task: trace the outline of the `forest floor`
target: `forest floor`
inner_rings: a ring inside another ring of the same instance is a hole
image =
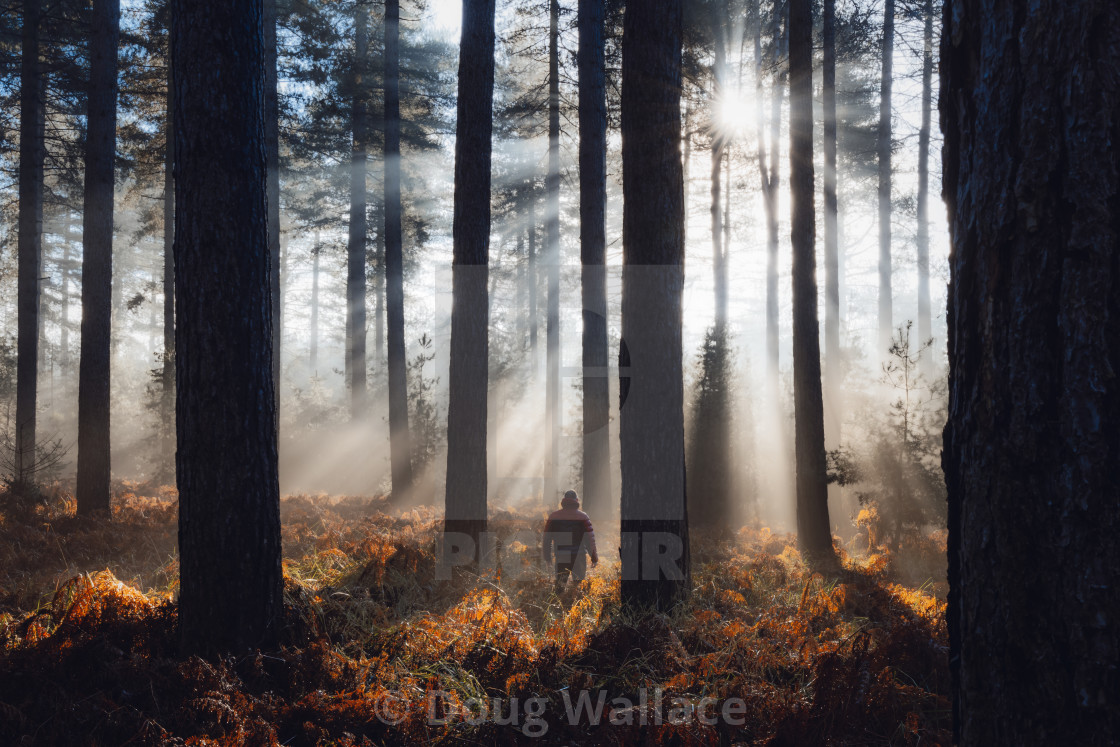
[[[915,536],[893,552],[845,553],[842,575],[827,579],[807,571],[791,536],[750,528],[725,541],[694,539],[694,593],[674,614],[635,616],[619,606],[619,564],[609,561],[611,537],[599,540],[604,560],[578,588],[555,595],[550,578],[537,568],[538,548],[519,540],[542,530],[544,507],[497,513],[490,523],[503,543],[505,577],[436,579],[435,545],[441,516],[430,508],[388,513],[382,500],[295,496],[282,500],[287,644],[280,650],[214,662],[176,655],[176,507],[174,490],[125,485],[116,499],[112,521],[76,520],[70,495],[56,488],[36,506],[17,506],[0,493],[0,743],[129,745],[604,744],[698,744],[797,745],[949,744],[951,737],[944,585],[944,545],[940,537]]]

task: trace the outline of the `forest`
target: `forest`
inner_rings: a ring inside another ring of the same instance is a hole
[[[1120,731],[1120,4],[1107,0],[94,0],[0,0],[0,744],[31,745],[717,744],[722,745],[1109,745]]]

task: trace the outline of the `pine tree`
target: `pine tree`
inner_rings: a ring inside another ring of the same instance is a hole
[[[1029,8],[1011,1],[945,0],[940,66],[944,185],[952,245],[948,316],[950,373],[949,412],[943,456],[949,503],[949,662],[953,679],[956,744],[1107,744],[1120,732],[1120,690],[1117,686],[1120,543],[1120,378],[1120,240],[1116,216],[1120,114],[1116,72],[1120,67],[1120,5],[1104,0],[1081,0]]]
[[[895,0],[885,0],[882,46],[880,114],[877,141],[878,169],[879,267],[879,300],[878,304],[879,350],[888,350],[893,332],[892,305],[892,262],[891,231],[892,203],[892,102]]]
[[[19,202],[18,229],[18,319],[16,421],[14,476],[17,483],[28,483],[33,479],[36,463],[36,430],[37,384],[40,327],[39,312],[42,238],[44,156],[44,92],[40,56],[41,0],[27,0],[23,6],[20,88],[20,152],[18,182]]]
[[[282,587],[277,447],[272,358],[272,306],[267,204],[267,154],[264,117],[265,79],[261,0],[213,3],[202,0],[171,0],[173,89],[175,98],[176,225],[176,352],[180,571],[179,626],[184,651],[203,654],[234,653],[276,645],[282,611]]]
[[[399,89],[399,34],[400,12],[399,0],[385,0],[385,68],[384,169],[386,302],[388,322],[388,372],[391,467],[393,496],[398,500],[406,497],[412,485],[412,449],[408,416],[407,375],[404,323],[403,250],[402,244],[400,175],[401,171]]]
[[[558,498],[558,479],[562,430],[560,364],[560,161],[559,28],[559,0],[549,0],[549,85],[548,108],[548,171],[546,177],[546,229],[545,266],[547,275],[546,354],[546,436],[548,444],[544,480],[544,498],[547,503],[554,503]]]
[[[622,150],[624,177],[622,339],[619,358],[620,376],[620,440],[622,475],[621,515],[622,603],[665,611],[689,596],[691,581],[684,462],[682,343],[682,306],[684,239],[683,177],[680,153],[681,131],[680,103],[681,89],[682,0],[630,0],[624,18],[622,82]]]
[[[580,0],[578,11],[579,43],[579,119],[580,131],[579,154],[581,255],[583,303],[583,475],[583,505],[588,509],[600,508],[608,513],[614,511],[610,485],[609,400],[606,271],[605,261],[606,161],[607,114],[603,0]]]
[[[356,420],[366,415],[367,364],[366,359],[366,268],[367,152],[369,136],[369,110],[367,91],[369,16],[368,6],[364,1],[356,3],[353,13],[355,36],[351,122],[353,139],[350,163],[350,203],[347,257],[347,336],[346,373],[351,396],[351,417]]]
[[[791,214],[793,257],[793,329],[797,519],[799,543],[811,565],[826,570],[835,569],[838,565],[832,542],[827,503],[827,467],[825,454],[817,291],[815,275],[815,232],[812,91],[812,25],[810,0],[789,0],[790,156]]]
[[[79,380],[78,458],[76,494],[78,511],[80,515],[108,514],[111,500],[110,483],[110,362],[114,191],[115,177],[118,70],[117,50],[120,31],[120,0],[94,0],[90,49],[91,67],[89,89],[88,131],[86,140],[83,232],[81,352]]]
[[[488,263],[489,253],[495,33],[495,0],[464,0],[459,65],[455,160],[455,186],[453,228],[453,296],[449,382],[447,475],[446,480],[445,558],[458,551],[458,562],[476,564],[482,556],[480,544],[487,520],[486,432],[487,428],[488,344]]]

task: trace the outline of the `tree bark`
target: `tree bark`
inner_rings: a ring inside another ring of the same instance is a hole
[[[791,215],[793,258],[792,280],[797,520],[799,543],[806,558],[813,567],[830,570],[839,566],[832,543],[827,501],[827,469],[825,457],[823,404],[822,399],[817,290],[815,275],[815,230],[812,87],[812,21],[810,0],[789,0],[790,153]]]
[[[879,265],[878,336],[877,356],[883,356],[890,347],[893,334],[892,299],[891,217],[892,167],[892,98],[895,0],[885,0],[883,28],[880,115],[877,140],[878,168]]]
[[[771,274],[769,245],[771,220],[776,221],[770,183],[770,175],[767,163],[767,148],[765,134],[765,121],[763,97],[762,9],[761,0],[755,0],[752,10],[754,25],[753,31],[754,53],[756,135],[757,148],[756,153],[760,177],[760,188],[763,201],[767,230],[767,295],[766,299],[767,323],[766,329],[767,361],[767,374],[769,382],[771,367],[776,371],[776,353],[776,325],[774,329],[773,342],[771,338],[771,293],[770,278]],[[776,393],[776,382],[773,389]]]
[[[176,241],[176,345],[180,575],[179,624],[183,652],[209,655],[275,647],[282,615],[282,582],[276,421],[272,353],[272,315],[265,132],[265,78],[261,0],[213,3],[202,0],[171,0],[172,69],[175,97]]]
[[[531,376],[535,378],[539,371],[539,365],[537,351],[539,321],[538,308],[539,274],[539,262],[536,247],[537,242],[535,198],[531,198],[528,211],[529,217],[528,238],[529,313],[530,347],[532,364],[531,369]]]
[[[72,218],[70,208],[66,205],[63,233],[63,255],[60,269],[61,281],[61,299],[60,346],[59,364],[64,376],[70,367],[69,340],[70,277],[72,260],[71,251]]]
[[[919,343],[923,345],[932,338],[929,252],[930,243],[928,209],[929,197],[929,153],[931,134],[932,102],[933,46],[933,0],[924,0],[923,7],[924,23],[922,85],[922,116],[919,134],[919,150],[918,159],[919,185],[917,199],[917,238],[916,247],[918,271],[918,323]],[[922,370],[928,375],[933,375],[933,348],[922,357]]]
[[[387,350],[385,334],[386,320],[386,295],[384,266],[385,268],[385,251],[384,234],[378,237],[376,242],[375,257],[373,265],[376,270],[373,276],[374,280],[374,321],[373,325],[374,339],[373,361],[376,367],[387,368]],[[384,226],[384,211],[377,215],[378,205],[375,205],[375,224],[378,220]]]
[[[174,452],[175,380],[174,376],[175,356],[174,231],[175,190],[174,185],[174,100],[170,64],[168,68],[166,111],[163,210],[163,351],[161,378],[161,431],[163,466],[174,471]]]
[[[277,31],[277,0],[264,0],[263,12],[265,83],[265,137],[267,164],[268,234],[271,267],[270,290],[272,296],[273,316],[272,340],[274,391],[277,399],[276,414],[278,432],[280,412],[282,350],[282,310],[280,217],[279,152],[278,46]]]
[[[622,338],[620,349],[620,433],[622,476],[621,511],[622,603],[665,611],[688,597],[691,587],[684,463],[682,348],[683,228],[684,220],[680,98],[681,82],[682,0],[630,0],[624,18],[622,81],[622,149],[624,176]]]
[[[486,445],[488,382],[488,259],[491,216],[490,210],[495,31],[495,0],[464,0],[458,82],[454,210],[453,217],[453,298],[449,379],[448,440],[444,558],[447,562],[454,543],[461,552],[459,561],[474,566],[485,554],[480,546],[487,519]]]
[[[828,404],[826,422],[828,440],[833,448],[839,447],[842,380],[840,338],[839,265],[837,171],[837,116],[836,111],[835,0],[823,0],[822,36],[823,42],[822,96],[823,112],[823,153],[825,291],[825,400]]]
[[[366,265],[367,151],[369,136],[369,118],[366,75],[368,64],[368,6],[360,3],[354,9],[355,37],[355,50],[353,82],[352,119],[353,138],[351,168],[351,186],[347,262],[347,366],[351,399],[351,417],[356,420],[364,418],[366,409],[367,374],[366,353]]]
[[[310,329],[309,352],[309,367],[312,376],[318,376],[319,317],[319,285],[321,249],[318,230],[312,252],[312,285],[310,301]]]
[[[712,242],[714,299],[715,305],[715,325],[721,329],[726,326],[727,316],[727,299],[726,276],[723,270],[724,260],[722,213],[722,165],[724,153],[722,136],[713,132],[711,147],[710,192],[711,199],[710,212],[710,223]]]
[[[516,293],[515,304],[517,320],[516,325],[516,333],[520,348],[523,353],[527,347],[525,342],[528,328],[527,279],[526,266],[528,262],[522,262],[522,257],[526,256],[525,233],[518,228],[516,242],[516,276],[515,283]]]
[[[15,478],[18,484],[33,481],[36,465],[36,423],[39,340],[39,320],[43,206],[44,142],[44,92],[39,45],[41,0],[28,0],[24,4],[22,27],[20,114],[20,154],[18,176],[19,208],[18,216],[17,337],[17,384],[15,452]]]
[[[717,113],[722,97],[726,95],[725,84],[727,61],[723,19],[720,10],[722,3],[712,3],[712,31],[714,40],[713,89],[712,93],[713,115],[711,124],[710,219],[713,255],[713,279],[715,310],[715,327],[721,331],[727,327],[728,294],[726,265],[727,259],[723,239],[721,177],[727,139]]]
[[[78,441],[76,496],[78,515],[109,514],[111,501],[110,480],[110,342],[111,338],[114,174],[116,146],[118,43],[120,31],[120,0],[95,0],[92,6],[88,103],[83,220],[81,355],[79,364]]]
[[[549,504],[557,502],[559,497],[558,486],[562,413],[560,409],[561,395],[560,366],[560,156],[559,33],[559,0],[550,0],[549,73],[549,111],[546,228],[547,313],[546,318],[546,428],[548,443],[544,484],[544,501]]]
[[[603,0],[580,0],[578,11],[579,41],[579,119],[580,135],[579,152],[581,252],[583,307],[582,357],[583,363],[583,505],[586,510],[602,509],[604,513],[614,513],[610,482],[608,327],[605,218],[606,214],[606,135],[607,127]]]
[[[786,85],[786,72],[782,65],[788,38],[788,24],[782,24],[783,14],[776,0],[773,19],[773,30],[775,81],[772,88],[771,104],[770,160],[766,208],[767,236],[767,291],[766,295],[767,321],[767,358],[768,386],[773,400],[777,402],[779,366],[779,306],[778,271],[779,249],[778,190],[780,186],[780,136],[783,93]]]
[[[404,500],[410,491],[413,479],[410,435],[407,405],[406,352],[404,322],[403,251],[401,217],[401,188],[399,86],[399,40],[400,0],[385,0],[385,83],[384,166],[386,307],[387,317],[389,419],[392,491],[394,500]]]
[[[1120,69],[1120,7],[1106,0],[1043,3],[1027,12],[1020,3],[946,0],[941,47],[941,128],[945,135],[943,170],[952,244],[948,316],[950,395],[943,461],[949,498],[949,630],[956,744],[1107,744],[1120,732],[1120,636],[1116,635],[1120,593],[1115,571],[1120,565],[1120,471],[1120,246],[1120,178],[1117,171],[1120,115],[1116,70]]]

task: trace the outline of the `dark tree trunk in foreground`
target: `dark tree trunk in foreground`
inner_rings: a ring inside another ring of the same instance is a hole
[[[835,0],[824,0],[822,19],[823,57],[822,85],[824,170],[823,177],[824,209],[825,312],[825,400],[828,404],[826,420],[829,441],[832,448],[839,447],[841,405],[840,400],[842,378],[840,340],[839,275],[837,168],[837,142],[835,28]]]
[[[923,4],[924,26],[924,38],[922,84],[922,116],[919,137],[918,169],[919,173],[919,183],[917,199],[917,239],[916,246],[918,273],[918,321],[919,343],[923,344],[932,338],[929,249],[930,243],[928,210],[929,196],[929,153],[931,133],[933,54],[933,0],[925,0]],[[932,350],[922,357],[922,367],[927,374],[932,372],[934,355]]]
[[[15,445],[15,479],[21,483],[33,480],[36,465],[36,423],[39,334],[39,311],[42,233],[44,141],[44,104],[42,72],[39,60],[39,31],[41,4],[39,0],[29,0],[24,3],[21,58],[20,125],[20,154],[18,174],[19,209],[18,218],[18,249],[17,302],[18,310],[16,426]]]
[[[268,236],[271,267],[270,288],[273,310],[272,342],[274,391],[277,399],[276,413],[278,428],[279,422],[281,387],[282,317],[280,214],[279,207],[280,192],[279,185],[279,106],[278,95],[277,0],[264,0],[263,11],[265,82],[265,135],[267,166]]]
[[[367,153],[369,129],[369,117],[366,74],[368,65],[368,6],[359,3],[354,9],[355,37],[355,52],[353,78],[351,188],[347,256],[347,350],[346,357],[348,381],[351,395],[351,417],[359,420],[365,415],[367,379],[366,368],[366,263]]]
[[[88,129],[86,143],[83,225],[81,355],[79,364],[78,439],[76,497],[78,515],[108,514],[110,510],[110,372],[114,175],[116,137],[118,48],[120,11],[119,0],[95,0],[92,7],[91,66],[88,93]]]
[[[175,359],[174,244],[174,109],[170,70],[168,66],[165,160],[163,203],[163,353],[161,377],[161,430],[163,466],[174,471],[174,435],[175,385],[174,371]]]
[[[212,3],[205,0],[172,0],[172,66],[175,96],[176,240],[176,342],[180,580],[179,621],[183,651],[209,654],[275,646],[282,613],[281,553],[271,337],[272,324],[264,107],[265,87],[261,0]]]
[[[812,89],[812,21],[810,0],[790,0],[789,31],[791,210],[793,257],[792,281],[797,521],[799,543],[810,565],[827,570],[839,565],[832,544],[827,501],[827,471],[825,454],[818,315],[818,298],[815,274],[815,234]]]
[[[487,520],[487,491],[486,454],[488,363],[488,269],[495,35],[494,28],[495,0],[464,0],[458,81],[453,230],[453,300],[450,350],[445,539],[445,560],[454,550],[460,554],[456,562],[474,565],[480,558],[479,545]]]
[[[1120,546],[1120,378],[1120,186],[1118,148],[1120,141],[1120,6],[1110,0],[1049,3],[1032,13],[1012,1],[946,0],[941,52],[941,121],[945,139],[943,174],[953,247],[949,301],[950,403],[943,458],[949,497],[949,622],[957,744],[1110,744],[1120,732],[1120,637],[1118,633]]]
[[[544,485],[544,499],[547,504],[555,503],[559,499],[558,486],[561,429],[560,334],[560,150],[559,41],[559,0],[550,0],[548,170],[546,180],[546,264],[547,278],[546,353],[546,430],[547,446]]]
[[[407,497],[413,481],[411,447],[407,405],[406,352],[404,325],[403,257],[401,215],[399,80],[399,0],[385,0],[385,83],[384,167],[385,233],[385,260],[387,323],[389,417],[392,491],[395,501]]]
[[[890,346],[893,334],[891,221],[892,211],[892,98],[895,0],[885,0],[883,29],[880,113],[877,141],[878,171],[879,268],[878,335],[877,356],[883,357]]]
[[[688,597],[691,587],[684,463],[681,303],[683,283],[684,221],[680,102],[681,84],[682,0],[630,0],[624,19],[622,87],[622,149],[624,176],[622,340],[620,352],[620,436],[622,475],[621,517],[622,603],[665,611]]]
[[[610,488],[608,333],[605,253],[606,165],[606,131],[607,127],[603,0],[580,0],[578,11],[579,41],[579,159],[581,246],[583,310],[582,357],[584,370],[583,383],[583,504],[585,509],[611,514],[615,511]]]

